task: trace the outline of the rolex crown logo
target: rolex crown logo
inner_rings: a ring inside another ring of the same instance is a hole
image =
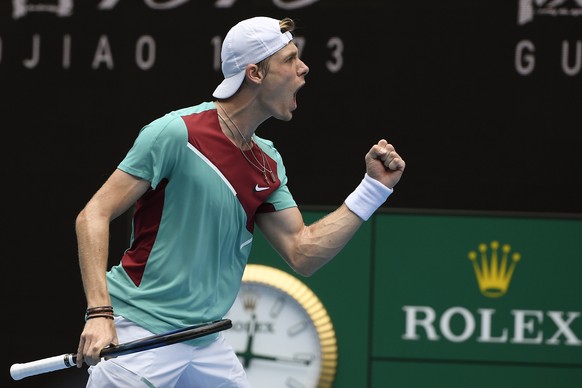
[[[468,257],[472,261],[480,291],[485,297],[495,298],[503,296],[507,291],[516,265],[522,256],[516,252],[510,254],[512,247],[508,244],[501,245],[501,256],[500,253],[500,245],[498,241],[492,241],[488,247],[486,243],[481,243],[478,248],[479,253],[475,251],[469,252]]]
[[[254,311],[256,307],[258,297],[256,294],[252,293],[246,293],[246,294],[242,296],[242,301],[244,309],[248,311]]]

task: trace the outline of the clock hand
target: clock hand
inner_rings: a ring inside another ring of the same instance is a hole
[[[243,360],[242,364],[244,368],[248,368],[251,360],[254,359],[259,359],[277,362],[285,362],[298,363],[308,365],[314,360],[314,355],[287,357],[272,356],[261,354],[253,353],[252,349],[253,345],[254,337],[256,326],[256,314],[253,313],[250,320],[247,339],[247,344],[246,349],[242,352],[237,352],[237,356],[241,357]]]
[[[249,326],[247,340],[247,345],[245,351],[241,353],[237,353],[237,355],[243,358],[243,367],[246,368],[249,366],[251,359],[255,357],[252,352],[252,348],[255,329],[256,316],[253,312]]]
[[[252,358],[260,359],[265,360],[279,362],[302,363],[300,364],[309,365],[314,359],[314,355],[288,357],[272,356],[260,354],[252,353]]]

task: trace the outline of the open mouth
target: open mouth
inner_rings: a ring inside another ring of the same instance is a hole
[[[293,97],[293,103],[295,109],[297,106],[297,96],[299,92],[299,91],[305,84],[304,82],[302,85],[298,87],[296,91],[294,92]]]

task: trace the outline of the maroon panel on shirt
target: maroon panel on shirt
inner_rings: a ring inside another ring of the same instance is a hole
[[[165,194],[165,189],[168,183],[168,179],[163,179],[158,185],[155,190],[150,188],[136,203],[134,211],[133,228],[134,235],[132,245],[124,254],[121,261],[122,266],[135,285],[139,287],[145,270],[146,265],[156,238],[161,220],[163,210]]]
[[[220,170],[237,192],[237,196],[247,215],[247,229],[252,233],[254,229],[255,214],[259,208],[263,211],[274,211],[273,206],[264,203],[268,196],[279,187],[281,183],[277,175],[277,163],[264,152],[264,156],[275,178],[274,184],[270,179],[271,174],[267,172],[269,181],[266,182],[263,174],[258,168],[253,167],[238,148],[223,133],[218,120],[217,111],[214,109],[182,117],[188,130],[188,142],[196,148]],[[255,157],[262,163],[262,157],[258,145],[254,142]],[[259,166],[250,151],[246,151],[247,158],[252,161],[255,165]]]

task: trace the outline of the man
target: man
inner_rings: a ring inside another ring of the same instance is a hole
[[[405,163],[387,140],[379,140],[365,156],[366,173],[361,183],[338,209],[307,227],[287,187],[287,178],[282,159],[272,143],[255,135],[258,126],[271,117],[288,122],[297,106],[296,97],[309,71],[292,40],[293,20],[256,17],[239,22],[226,35],[222,49],[222,70],[225,78],[212,94],[216,100],[169,113],[142,128],[133,146],[118,167],[82,210],[76,220],[80,266],[87,303],[86,323],[78,346],[77,365],[91,364],[88,387],[123,386],[122,379],[145,379],[157,387],[249,387],[245,372],[232,349],[219,334],[99,362],[99,352],[104,347],[200,323],[223,318],[236,298],[252,243],[255,223],[285,261],[300,275],[310,276],[339,252],[363,223],[388,197],[404,171]],[[118,264],[106,272],[110,222],[132,206],[134,210],[131,244]]]

